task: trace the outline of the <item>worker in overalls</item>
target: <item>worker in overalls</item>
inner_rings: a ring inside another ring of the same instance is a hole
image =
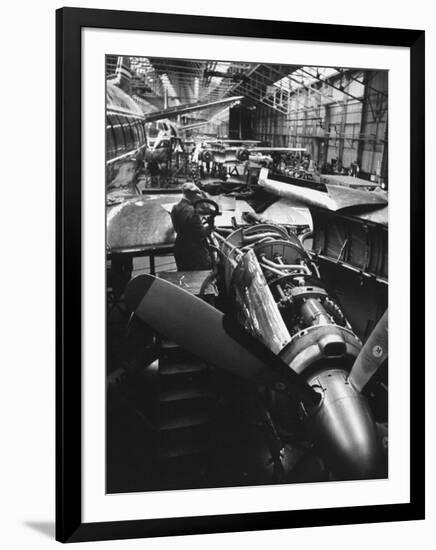
[[[171,214],[172,222],[177,235],[175,245],[175,258],[178,271],[187,271],[208,270],[212,268],[212,264],[207,241],[208,227],[202,223],[202,219],[193,206],[196,201],[205,197],[198,187],[193,183],[189,182],[182,186],[183,197],[173,208]]]

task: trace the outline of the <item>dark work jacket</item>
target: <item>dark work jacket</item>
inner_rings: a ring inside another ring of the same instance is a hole
[[[172,223],[177,234],[175,246],[175,258],[178,271],[203,270],[211,269],[211,261],[206,239],[206,232],[199,216],[195,211],[194,207],[186,198],[182,198],[173,208],[171,213]]]

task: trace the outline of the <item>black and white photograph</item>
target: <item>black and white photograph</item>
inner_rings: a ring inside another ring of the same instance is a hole
[[[124,493],[266,485],[320,483],[389,478],[388,289],[389,182],[388,159],[389,81],[387,69],[304,65],[304,56],[287,64],[148,56],[144,50],[136,55],[110,54],[105,55],[106,101],[106,493]]]
[[[306,3],[167,0],[161,2],[76,0],[71,7],[55,0],[36,2],[5,3],[1,38],[5,54],[2,121],[2,362],[2,546],[7,550],[46,550],[70,543],[103,544],[105,550],[223,550],[350,550],[431,548],[436,532],[434,486],[436,379],[434,252],[436,229],[431,140],[436,124],[433,96],[436,44],[431,3],[418,0],[406,10],[373,0],[360,4],[339,0]]]

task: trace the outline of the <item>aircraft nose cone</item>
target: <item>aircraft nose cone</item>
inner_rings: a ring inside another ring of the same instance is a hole
[[[308,380],[309,384],[322,393],[322,399],[318,407],[305,415],[304,422],[312,439],[318,448],[336,479],[365,479],[376,478],[380,476],[381,457],[381,450],[375,422],[366,399],[349,383],[347,373],[341,369],[320,372]]]

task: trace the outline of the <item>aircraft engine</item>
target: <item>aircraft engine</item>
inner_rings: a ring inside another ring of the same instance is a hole
[[[206,150],[201,151],[199,158],[201,161],[206,162],[213,162],[214,158],[214,155],[212,151],[206,149]]]
[[[245,148],[241,148],[236,151],[236,159],[240,162],[244,162],[248,160],[249,156],[249,151]]]
[[[320,405],[311,411],[295,404],[278,387],[269,391],[270,411],[282,436],[294,432],[296,417],[302,421],[314,443],[318,447],[336,478],[366,478],[378,475],[380,464],[380,446],[375,422],[366,399],[350,382],[349,373],[362,347],[362,343],[354,333],[339,304],[322,282],[318,270],[298,238],[279,226],[262,224],[238,229],[221,242],[225,284],[237,319],[252,335],[259,339],[321,395]]]

